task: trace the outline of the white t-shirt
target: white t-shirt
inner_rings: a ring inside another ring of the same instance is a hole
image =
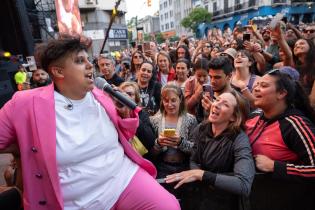
[[[90,92],[81,100],[70,100],[73,104],[73,109],[69,110],[65,108],[69,102],[65,97],[55,92],[56,125],[57,125],[56,135],[57,139],[56,146],[58,173],[59,175],[65,210],[76,210],[80,209],[99,210],[110,209],[118,199],[120,195],[127,186],[139,167],[129,159],[124,153],[124,151],[118,140],[118,133],[105,110]]]

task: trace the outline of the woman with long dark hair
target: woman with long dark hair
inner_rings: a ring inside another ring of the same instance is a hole
[[[145,58],[141,51],[138,51],[138,50],[134,52],[131,57],[131,70],[130,68],[131,73],[132,77],[131,75],[131,80],[133,80],[133,82],[136,78],[136,74],[140,68],[141,64],[145,61]]]
[[[246,122],[248,134],[256,161],[256,165],[258,169],[264,172],[269,172],[273,173],[273,177],[289,180],[293,180],[301,178],[315,178],[315,166],[314,162],[315,154],[315,115],[314,111],[310,105],[308,98],[300,84],[296,81],[292,80],[290,76],[277,69],[271,71],[262,77],[254,88],[253,93],[255,98],[254,105],[262,110]]]

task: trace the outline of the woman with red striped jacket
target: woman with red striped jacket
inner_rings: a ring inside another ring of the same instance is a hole
[[[272,172],[274,178],[279,178],[289,180],[298,180],[310,177],[315,178],[315,112],[311,107],[307,96],[299,83],[291,79],[289,75],[284,73],[279,70],[272,70],[267,73],[258,81],[253,90],[253,94],[255,98],[254,105],[262,110],[261,112],[247,121],[246,126],[256,164],[257,169],[264,172]]]

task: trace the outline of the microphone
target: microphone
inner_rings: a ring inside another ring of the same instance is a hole
[[[110,84],[107,83],[106,80],[100,77],[98,77],[94,79],[95,83],[94,83],[96,87],[106,92],[110,95],[114,97],[116,99],[121,103],[128,107],[129,108],[133,110],[134,110],[137,108],[137,104],[131,99],[124,95],[118,91],[113,90],[113,89]]]

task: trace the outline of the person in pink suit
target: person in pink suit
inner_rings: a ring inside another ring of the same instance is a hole
[[[44,70],[48,72],[53,81],[51,85],[30,90],[18,92],[0,110],[0,149],[5,150],[14,144],[18,145],[22,164],[23,184],[23,202],[25,210],[64,210],[87,209],[91,210],[120,209],[180,209],[178,201],[155,181],[156,170],[150,162],[142,158],[131,146],[128,141],[134,135],[138,125],[138,110],[133,111],[126,108],[116,108],[111,97],[102,91],[94,87],[93,74],[93,65],[88,61],[87,47],[77,38],[65,37],[62,39],[49,41],[41,56],[41,63]]]

